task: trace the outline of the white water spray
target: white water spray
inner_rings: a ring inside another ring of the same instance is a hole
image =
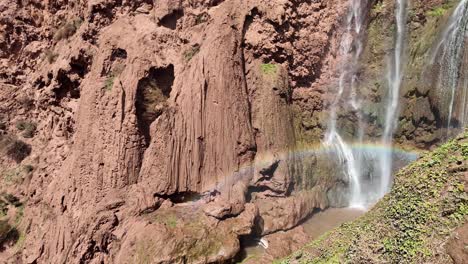
[[[404,44],[406,32],[406,14],[407,4],[406,0],[397,0],[395,12],[397,30],[393,55],[391,59],[387,74],[388,88],[389,88],[386,107],[386,111],[384,127],[384,132],[381,139],[382,143],[391,149],[393,134],[396,127],[396,123],[399,101],[399,93],[403,77],[403,68]],[[392,180],[392,154],[390,152],[382,154],[379,158],[381,171],[380,174],[380,181],[381,183],[379,195],[381,197],[387,193],[391,186]]]
[[[331,115],[327,132],[324,144],[332,149],[332,152],[338,156],[340,163],[344,164],[344,173],[348,176],[350,185],[350,190],[349,207],[364,207],[366,202],[364,198],[361,186],[361,181],[359,155],[355,155],[352,149],[343,139],[337,129],[337,110],[345,92],[348,92],[350,98],[345,102],[355,110],[359,108],[359,102],[356,87],[357,78],[355,70],[357,66],[359,58],[362,52],[362,44],[360,35],[363,24],[364,16],[362,7],[366,5],[367,0],[350,0],[350,9],[348,12],[346,32],[343,34],[340,46],[340,54],[344,60],[340,73],[338,94],[333,103],[331,109]],[[363,134],[363,122],[359,121],[359,135]],[[362,140],[362,136],[359,136],[360,140]]]
[[[467,79],[463,83],[459,83],[461,72],[464,66],[463,61],[466,55],[464,56],[465,43],[468,32],[468,0],[462,0],[458,5],[449,20],[449,25],[445,30],[440,41],[436,47],[436,49],[431,59],[431,64],[433,64],[441,51],[440,58],[440,66],[441,66],[438,83],[438,89],[444,91],[445,93],[449,93],[450,99],[448,105],[447,128],[450,128],[454,112],[455,99],[459,85],[461,87],[460,95],[462,99],[459,111],[459,120],[462,126],[465,124],[466,104],[468,104],[466,100]]]

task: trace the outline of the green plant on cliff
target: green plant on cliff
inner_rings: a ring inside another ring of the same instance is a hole
[[[58,53],[56,53],[52,50],[48,49],[44,52],[44,57],[49,64],[51,64],[55,62],[58,57]]]
[[[441,17],[445,15],[447,11],[449,11],[454,5],[455,1],[450,1],[448,2],[443,4],[432,9],[427,12],[427,15],[433,17]]]
[[[79,18],[73,20],[65,22],[63,25],[58,28],[53,37],[54,41],[59,41],[63,39],[66,39],[74,35],[77,30],[81,25],[83,21]]]
[[[20,162],[30,155],[31,151],[31,146],[24,142],[15,138],[15,137],[8,135],[0,135],[0,153],[4,154],[19,163]]]
[[[448,255],[440,252],[440,245],[446,243],[454,229],[464,224],[468,216],[468,195],[465,189],[464,174],[468,164],[468,129],[464,134],[440,147],[436,150],[403,169],[396,175],[393,189],[365,215],[357,220],[343,225],[321,237],[304,248],[300,257],[292,256],[280,263],[362,263],[416,263],[443,262],[449,259]]]
[[[9,193],[0,193],[0,247],[7,243],[12,246],[13,241],[18,250],[24,241],[25,237],[24,233],[19,231],[18,227],[23,217],[23,204],[19,198]],[[11,208],[15,208],[12,212],[8,212]]]
[[[30,175],[33,170],[34,169],[32,165],[23,165],[25,166],[20,166],[15,168],[4,171],[0,174],[1,178],[3,179],[5,184],[18,184],[22,182],[26,176]]]
[[[111,91],[114,84],[115,78],[117,78],[113,75],[110,75],[110,76],[106,78],[104,86],[105,90],[110,91]]]
[[[111,91],[114,85],[115,79],[122,73],[125,68],[125,65],[116,65],[111,71],[110,75],[106,78],[104,85],[104,89],[108,91]]]
[[[277,73],[277,65],[269,63],[265,63],[260,65],[261,72],[266,75],[272,75]]]
[[[23,132],[22,135],[24,138],[31,138],[33,137],[35,132],[36,132],[37,125],[35,123],[23,120],[16,123],[16,128],[21,131]]]
[[[189,62],[200,50],[200,46],[199,45],[195,45],[186,50],[183,54],[185,61]]]

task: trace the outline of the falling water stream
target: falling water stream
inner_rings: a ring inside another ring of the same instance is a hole
[[[367,12],[368,0],[351,0],[347,19],[346,32],[342,35],[340,54],[344,61],[341,65],[337,96],[332,104],[328,130],[325,137],[324,145],[332,150],[331,155],[335,156],[342,165],[344,174],[349,178],[349,207],[364,208],[383,196],[389,189],[391,185],[392,166],[392,143],[393,133],[396,127],[396,120],[399,102],[399,92],[402,81],[403,71],[404,46],[405,40],[407,4],[406,0],[397,0],[395,11],[395,15],[397,23],[394,50],[389,63],[387,75],[388,89],[385,105],[385,120],[383,126],[383,132],[380,142],[391,151],[376,152],[370,155],[359,150],[351,149],[350,144],[362,144],[365,126],[362,116],[360,99],[358,93],[358,78],[357,71],[363,47],[363,37],[361,31]],[[345,140],[338,128],[337,123],[339,109],[354,114],[357,120],[357,131],[353,138]],[[372,174],[370,178],[373,184],[364,183],[365,174]],[[376,163],[376,165],[369,165],[369,163]],[[363,171],[366,166],[368,171]]]
[[[361,107],[365,98],[360,98],[358,68],[363,49],[363,40],[366,35],[362,33],[368,10],[368,0],[349,0],[349,9],[346,21],[346,29],[341,38],[339,54],[342,59],[339,71],[338,90],[330,108],[330,117],[322,148],[327,154],[341,165],[341,171],[347,178],[348,182],[349,194],[346,199],[350,208],[331,209],[315,214],[302,224],[307,234],[313,238],[345,221],[351,220],[362,214],[366,209],[387,193],[392,185],[392,175],[395,170],[416,159],[417,155],[412,153],[398,152],[393,146],[393,136],[398,123],[400,90],[402,85],[405,67],[405,44],[407,27],[408,0],[396,0],[395,7],[396,33],[395,31],[393,51],[389,57],[386,76],[387,90],[382,102],[384,109],[384,117],[381,136],[366,143],[364,139],[366,124]],[[441,79],[438,88],[448,89],[450,93],[449,118],[449,126],[454,110],[454,106],[457,94],[456,89],[460,86],[461,109],[459,114],[462,125],[466,124],[468,92],[468,77],[460,78],[460,72],[468,66],[467,55],[463,55],[465,42],[468,37],[468,0],[461,0],[451,17],[448,26],[431,59],[431,65],[435,62],[436,56],[441,56],[443,64],[448,66],[440,71]],[[344,112],[350,116],[354,117],[356,128],[353,132],[342,132],[339,125],[339,117]],[[251,247],[246,247],[246,256],[260,255],[265,251],[254,242]],[[380,148],[368,148],[369,143]]]
[[[464,46],[468,32],[468,0],[461,0],[449,20],[448,26],[443,33],[441,39],[436,48],[431,59],[431,64],[435,63],[436,59],[440,58],[439,62],[440,68],[438,84],[437,88],[446,94],[448,93],[449,102],[448,103],[447,128],[451,127],[454,113],[455,99],[458,91],[461,99],[460,104],[460,108],[458,112],[459,127],[465,125],[467,121],[465,117],[466,113],[467,97],[468,77],[463,81],[460,77],[464,66],[463,61],[467,57],[464,54]]]
[[[406,22],[407,4],[406,0],[397,0],[396,5],[395,13],[397,30],[393,55],[387,72],[388,90],[384,128],[384,132],[381,139],[383,144],[391,148],[394,130],[395,130],[397,122],[397,113],[399,102],[399,91],[401,86],[403,75],[403,65],[404,47],[406,27]],[[392,169],[392,154],[388,152],[379,156],[380,166],[381,170],[380,175],[380,181],[381,185],[378,197],[382,197],[389,190],[392,180]]]
[[[340,45],[340,53],[344,61],[343,65],[340,71],[339,85],[338,93],[331,107],[331,114],[329,122],[329,128],[326,135],[324,145],[333,149],[332,154],[336,154],[341,164],[345,164],[344,170],[350,181],[350,186],[351,192],[349,202],[349,207],[364,207],[364,201],[362,195],[359,164],[358,155],[355,154],[350,146],[345,142],[337,128],[337,112],[344,95],[349,89],[351,99],[346,102],[355,112],[359,107],[355,85],[357,77],[356,70],[360,56],[362,52],[362,40],[361,31],[363,24],[364,11],[363,6],[366,6],[367,0],[350,0],[350,9],[348,12],[346,31],[343,35]],[[359,130],[363,132],[363,122],[359,121]]]

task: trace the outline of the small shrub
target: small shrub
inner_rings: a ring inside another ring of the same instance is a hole
[[[205,13],[200,14],[196,15],[195,22],[196,26],[197,25],[204,23],[208,21],[208,15]]]
[[[44,54],[45,54],[45,58],[49,64],[51,64],[55,62],[58,56],[59,55],[51,50],[46,50]]]
[[[6,171],[1,175],[5,183],[21,183],[21,178],[20,171],[17,169],[12,169]]]
[[[19,236],[19,232],[17,231],[15,227],[11,226],[8,222],[8,220],[0,220],[0,246],[9,241],[16,240],[17,240]]]
[[[200,50],[200,46],[198,45],[196,45],[194,46],[189,49],[185,51],[183,55],[185,59],[187,62],[191,60]]]
[[[28,164],[29,165],[25,165],[24,164],[23,169],[26,173],[29,173],[33,171],[34,169],[34,167],[33,166]]]
[[[276,74],[277,70],[277,65],[269,63],[265,64],[261,64],[261,70],[263,74],[271,75],[272,74]]]
[[[115,78],[115,77],[116,76],[112,75],[108,77],[105,82],[105,88],[107,91],[111,91],[114,84]]]
[[[53,38],[55,41],[59,41],[63,39],[67,39],[75,34],[75,33],[80,26],[82,22],[82,20],[80,19],[74,19],[76,20],[66,22],[66,23],[57,30],[54,35]]]
[[[24,142],[20,140],[14,139],[13,141],[6,146],[6,153],[7,155],[18,163],[19,163],[23,160],[28,156],[30,155],[31,151],[31,146]]]
[[[385,7],[385,3],[383,2],[378,2],[380,3],[376,3],[373,8],[372,10],[376,13],[380,13],[384,11],[386,6]]]
[[[35,133],[37,128],[36,124],[31,122],[25,121],[20,121],[16,124],[16,128],[21,131],[23,131],[22,136],[25,138],[31,138],[33,137]]]
[[[34,105],[34,100],[30,97],[26,95],[22,95],[24,96],[20,96],[17,100],[21,105],[24,109],[28,110],[32,108]]]
[[[110,91],[112,90],[115,80],[115,78],[121,74],[125,68],[125,65],[120,64],[115,66],[111,73],[106,80],[104,86],[105,90]]]
[[[18,207],[22,205],[22,203],[21,203],[19,198],[9,193],[5,193],[7,194],[3,194],[4,199],[10,204],[15,205],[13,206]]]
[[[9,145],[13,142],[13,138],[11,136],[5,135],[0,134],[0,152],[5,152]]]
[[[449,2],[437,7],[436,7],[431,10],[427,12],[427,15],[433,17],[441,17],[445,15],[447,11],[453,7],[454,2]]]

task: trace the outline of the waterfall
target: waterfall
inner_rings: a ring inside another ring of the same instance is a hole
[[[403,64],[407,6],[406,0],[398,0],[395,8],[396,28],[394,51],[390,60],[387,73],[388,93],[384,102],[386,109],[382,135],[379,141],[387,147],[387,151],[369,152],[362,149],[350,147],[354,145],[362,145],[366,123],[361,112],[361,102],[358,92],[358,76],[356,71],[363,47],[361,30],[365,21],[367,1],[351,0],[348,14],[346,32],[342,35],[340,54],[344,61],[341,65],[337,96],[331,106],[331,115],[324,143],[338,159],[342,166],[343,173],[348,177],[349,185],[349,207],[365,207],[382,197],[389,189],[391,185],[391,177],[393,165],[392,154],[392,140],[398,114],[399,92],[403,77]],[[353,114],[357,120],[357,130],[348,143],[345,141],[337,126],[337,110],[344,110],[348,113]],[[370,178],[365,180],[365,175]]]
[[[346,23],[346,32],[343,34],[340,45],[340,54],[344,61],[341,65],[338,87],[338,93],[331,107],[331,114],[324,145],[332,150],[332,154],[336,155],[339,159],[340,163],[344,164],[343,171],[348,177],[350,186],[349,206],[354,207],[363,207],[365,204],[365,198],[362,191],[360,169],[360,155],[358,153],[354,153],[351,147],[343,138],[337,128],[337,111],[340,106],[341,101],[345,99],[345,107],[351,107],[353,111],[358,111],[360,105],[356,89],[356,84],[357,80],[356,69],[358,65],[358,61],[362,52],[362,40],[361,31],[363,24],[365,14],[363,8],[367,4],[367,0],[350,0],[350,8],[348,12]],[[358,115],[359,123],[359,136],[358,140],[362,140],[363,130],[364,124],[361,119],[360,115]],[[345,95],[351,98],[344,98]]]
[[[461,75],[464,67],[463,61],[468,55],[464,55],[465,43],[468,32],[468,0],[462,0],[458,5],[449,20],[449,24],[443,33],[442,37],[435,50],[431,59],[431,64],[434,64],[436,58],[440,58],[440,67],[438,85],[438,90],[444,91],[444,94],[448,93],[449,100],[448,105],[447,128],[451,127],[454,111],[455,101],[457,93],[458,87],[460,87],[459,95],[461,99],[458,119],[461,126],[465,125],[467,121],[465,120],[467,100],[466,99],[468,77],[465,76],[465,81],[462,81]]]
[[[407,4],[406,0],[397,0],[395,12],[396,23],[397,29],[394,50],[387,73],[388,91],[384,128],[384,131],[381,140],[383,144],[391,148],[393,136],[393,133],[396,127],[399,101],[399,91],[401,86],[403,75],[403,65],[404,47],[406,28],[406,20]],[[390,188],[392,180],[392,156],[391,152],[380,154],[379,158],[381,171],[380,174],[380,180],[381,184],[380,189],[379,196],[383,196]]]

